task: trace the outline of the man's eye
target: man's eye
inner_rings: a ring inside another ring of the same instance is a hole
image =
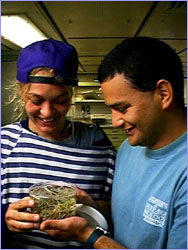
[[[117,111],[121,113],[125,113],[127,109],[128,108],[118,108]]]
[[[57,100],[58,101],[54,101],[58,104],[63,104],[67,102],[64,100],[61,101]]]

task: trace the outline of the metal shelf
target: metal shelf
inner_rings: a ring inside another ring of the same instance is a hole
[[[90,99],[92,100],[83,100],[77,101],[79,100],[74,100],[74,103],[104,103],[104,100],[96,100]]]

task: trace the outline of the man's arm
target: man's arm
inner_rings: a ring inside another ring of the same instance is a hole
[[[94,248],[97,249],[127,249],[127,248],[117,242],[110,238],[106,236],[103,235],[99,237],[96,241],[94,245]]]
[[[89,226],[88,226],[87,222],[84,218],[76,216],[72,217],[71,217],[61,220],[47,220],[43,222],[40,226],[40,230],[45,231],[51,235],[51,236],[56,237],[63,240],[72,240],[80,242],[85,244],[88,239],[95,229]],[[96,240],[94,244],[94,248],[97,249],[127,249],[126,247],[120,244],[109,237],[102,235]]]

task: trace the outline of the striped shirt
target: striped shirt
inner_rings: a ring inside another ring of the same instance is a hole
[[[54,141],[39,136],[22,125],[25,123],[16,123],[4,126],[1,130],[1,135],[2,167],[1,171],[2,177],[2,207],[6,210],[9,204],[29,195],[29,187],[33,184],[46,180],[63,181],[73,183],[78,187],[84,190],[95,199],[109,199],[111,195],[111,188],[114,170],[115,152],[111,144],[102,130],[97,125],[89,125],[78,122],[72,123],[72,135],[68,139],[61,141]],[[67,241],[58,240],[43,232],[38,230],[33,230],[27,233],[14,233],[11,248],[41,248],[45,249],[68,248],[84,248],[80,243]]]

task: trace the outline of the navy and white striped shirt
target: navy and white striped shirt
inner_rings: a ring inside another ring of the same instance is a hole
[[[29,188],[32,184],[48,180],[63,181],[72,183],[84,190],[95,199],[108,199],[111,195],[111,188],[114,170],[115,160],[115,152],[109,140],[102,130],[96,125],[89,125],[78,122],[72,123],[72,134],[68,139],[61,141],[54,141],[39,136],[28,129],[24,122],[20,123],[16,123],[4,126],[1,130],[2,170],[1,168],[2,180],[2,205],[4,212],[10,203],[17,201],[29,194]],[[64,248],[83,248],[79,242],[69,242],[58,240],[39,230],[34,230],[27,233],[13,233],[14,240],[10,241],[13,244],[8,248],[40,248],[47,249]]]

